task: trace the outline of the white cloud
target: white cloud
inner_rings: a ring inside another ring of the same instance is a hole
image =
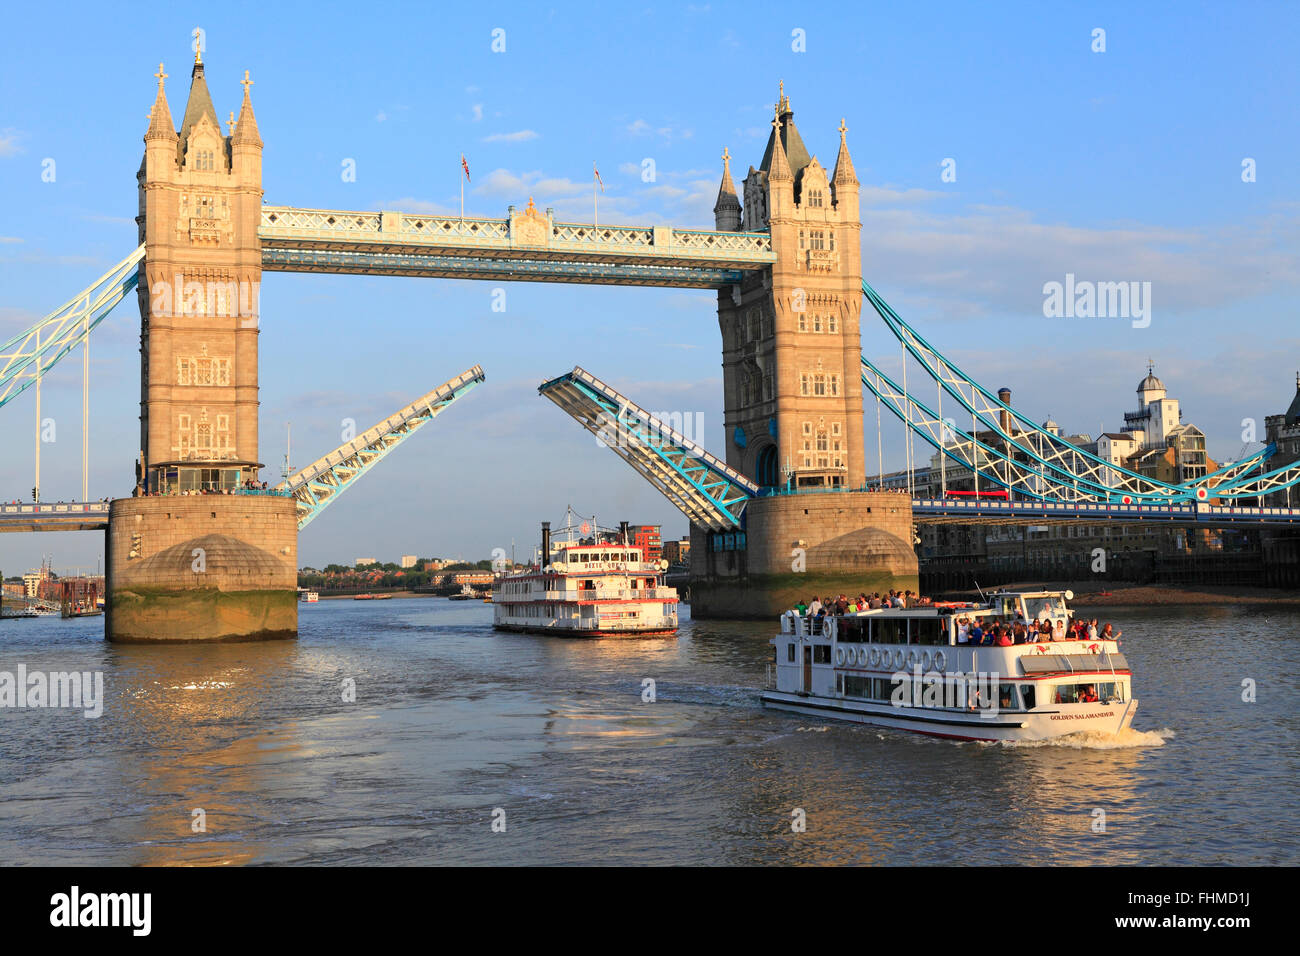
[[[482,120],[483,116],[483,104],[477,103],[472,106],[474,123]]]
[[[10,127],[0,131],[0,158],[8,158],[17,155],[24,151],[17,143],[25,135],[17,130]]]
[[[387,117],[386,112],[380,111],[375,118],[376,122],[382,122],[386,121]]]
[[[23,243],[25,240],[19,237],[0,236],[0,244],[12,244]]]
[[[522,142],[538,138],[539,134],[531,129],[526,129],[507,133],[495,133],[483,138],[483,142]]]

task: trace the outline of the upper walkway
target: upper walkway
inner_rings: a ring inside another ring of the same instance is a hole
[[[264,205],[258,232],[266,271],[401,275],[434,277],[701,288],[717,288],[739,282],[745,272],[769,267],[776,261],[770,234],[677,229],[667,226],[602,226],[554,221],[550,213],[538,211],[530,204],[529,208],[500,219],[430,216],[388,211],[335,211]]]

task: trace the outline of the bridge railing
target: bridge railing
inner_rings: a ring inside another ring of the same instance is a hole
[[[418,215],[392,211],[356,211],[322,210],[277,206],[263,206],[258,236],[270,242],[381,243],[403,246],[449,247],[464,252],[516,249],[561,252],[576,256],[612,253],[647,259],[680,259],[762,266],[776,261],[769,232],[722,232],[678,229],[668,226],[628,226],[557,222],[547,217],[544,236],[525,239],[512,234],[512,218],[494,219]]]

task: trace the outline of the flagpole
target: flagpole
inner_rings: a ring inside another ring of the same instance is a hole
[[[463,223],[464,216],[464,181],[463,168],[465,161],[464,156],[462,152],[462,169],[458,169],[458,178],[460,185],[460,218]]]
[[[593,160],[593,223],[595,228],[598,228],[598,205],[597,182],[597,172],[595,164]]]

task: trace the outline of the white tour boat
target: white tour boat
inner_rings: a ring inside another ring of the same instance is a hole
[[[1131,696],[1131,670],[1115,639],[1069,639],[1071,591],[997,592],[981,604],[942,604],[904,609],[881,609],[826,615],[821,621],[790,611],[781,617],[781,633],[771,640],[776,649],[776,687],[761,693],[764,706],[811,716],[833,718],[964,740],[1003,741],[1041,740],[1081,732],[1118,733],[1130,727],[1139,702]],[[960,619],[965,618],[986,630],[991,624],[1013,624],[1017,617],[1033,625],[1048,620],[1057,636],[1052,641],[995,646],[958,643]]]
[[[319,594],[317,591],[306,589],[299,589],[299,597],[301,602],[310,603],[315,603],[319,601]]]
[[[493,587],[494,627],[503,630],[553,634],[572,637],[669,636],[678,631],[678,593],[663,584],[667,561],[647,562],[640,548],[627,544],[626,525],[617,540],[603,540],[597,531],[590,544],[564,543],[552,555],[549,522],[542,523],[541,566],[520,572],[498,575]]]

